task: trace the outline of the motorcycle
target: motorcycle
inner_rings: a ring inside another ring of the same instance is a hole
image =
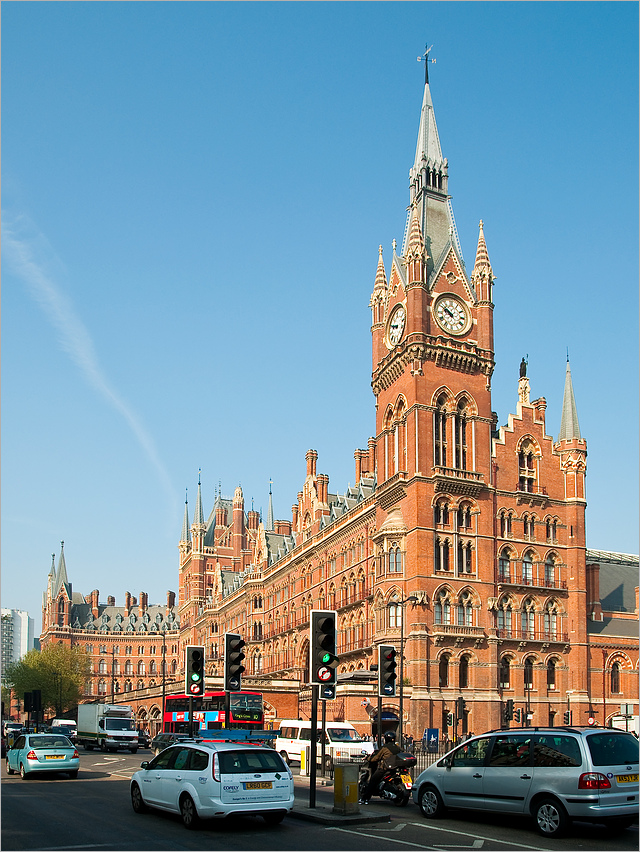
[[[413,782],[408,769],[416,765],[417,759],[411,754],[401,751],[396,757],[397,765],[386,770],[371,795],[379,796],[386,801],[393,801],[395,806],[402,807],[406,806],[409,801]],[[362,799],[367,785],[371,769],[368,761],[360,767],[359,782],[359,795]]]

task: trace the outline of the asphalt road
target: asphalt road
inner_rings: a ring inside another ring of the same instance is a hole
[[[613,836],[603,827],[576,823],[566,838],[551,842],[539,836],[527,820],[481,814],[449,816],[445,819],[427,822],[412,803],[401,809],[389,807],[381,801],[363,809],[366,813],[390,814],[392,821],[362,825],[323,825],[288,816],[280,826],[268,827],[262,819],[249,817],[221,822],[209,821],[200,831],[190,832],[183,827],[179,817],[159,812],[137,815],[132,810],[129,797],[129,779],[143,760],[151,758],[150,752],[142,750],[136,755],[106,755],[81,750],[81,765],[78,780],[70,780],[66,776],[36,777],[23,780],[17,775],[8,777],[3,761],[1,794],[2,806],[1,846],[3,850],[115,850],[208,850],[212,848],[242,852],[287,850],[375,852],[379,850],[488,850],[552,850],[556,852],[638,850],[638,826]],[[305,810],[309,803],[308,778],[296,779],[296,809]],[[330,810],[333,804],[333,788],[318,785],[316,806]]]

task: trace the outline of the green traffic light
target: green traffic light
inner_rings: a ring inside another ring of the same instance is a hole
[[[201,680],[200,674],[196,673],[192,673],[191,678],[192,681],[197,682]]]

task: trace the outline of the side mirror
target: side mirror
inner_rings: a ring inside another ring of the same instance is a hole
[[[149,761],[143,761],[141,764],[141,768],[146,769],[149,767]]]
[[[452,767],[453,760],[452,756],[448,756],[444,758],[444,766],[448,768]]]

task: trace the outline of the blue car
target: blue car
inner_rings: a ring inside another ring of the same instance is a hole
[[[55,734],[28,734],[19,736],[14,745],[7,751],[6,762],[6,768],[9,775],[19,772],[23,779],[33,773],[40,772],[67,772],[71,778],[77,778],[79,766],[79,755],[74,746],[66,736]]]

